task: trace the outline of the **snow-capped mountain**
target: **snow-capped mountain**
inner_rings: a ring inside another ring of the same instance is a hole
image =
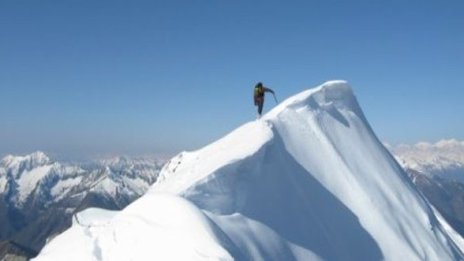
[[[13,206],[19,208],[24,206],[28,200],[38,200],[44,204],[48,204],[57,201],[62,197],[73,187],[80,183],[83,177],[86,172],[78,166],[66,166],[56,162],[52,162],[47,155],[42,152],[37,152],[26,156],[14,156],[10,155],[5,157],[0,163],[0,193],[4,194],[6,201]]]
[[[132,159],[125,157],[116,157],[111,159],[102,160],[98,162],[96,169],[92,170],[89,175],[90,179],[86,187],[90,188],[90,194],[104,195],[109,198],[118,200],[117,204],[111,209],[120,209],[147,191],[151,184],[153,184],[157,178],[163,163],[157,159],[136,158]]]
[[[414,145],[400,144],[402,145],[393,146],[387,145],[387,148],[394,154],[395,154],[399,162],[407,169],[412,169],[433,176],[439,176],[442,178],[456,180],[464,183],[464,141],[460,141],[453,139],[442,140],[435,143],[421,142]]]
[[[44,152],[38,152],[25,156],[6,156],[0,162],[0,240],[10,240],[35,250],[39,251],[49,236],[62,231],[70,226],[73,213],[86,208],[95,206],[113,209],[121,209],[147,191],[151,184],[155,182],[162,165],[162,161],[149,158],[136,158],[118,157],[107,160],[102,160],[85,167],[52,161]]]
[[[403,166],[405,170],[409,175],[416,186],[426,197],[433,206],[438,210],[454,229],[464,236],[464,142],[453,139],[448,140],[442,140],[434,144],[426,142],[421,142],[414,145],[406,145],[404,144],[396,146],[387,145],[387,148],[393,153],[397,159]]]
[[[164,166],[157,181],[146,194],[121,211],[108,211],[101,209],[89,209],[77,214],[72,227],[48,243],[35,260],[179,260],[421,260],[463,260],[464,241],[428,203],[412,184],[405,173],[372,132],[348,84],[342,81],[332,81],[289,98],[259,120],[245,124],[221,139],[197,151],[181,153]]]
[[[69,198],[69,193],[76,194],[84,193],[82,197],[89,192],[93,192],[114,197],[121,194],[131,197],[143,194],[156,179],[162,165],[161,161],[148,159],[130,159],[126,157],[118,157],[99,161],[90,169],[84,169],[79,166],[68,165],[51,161],[47,155],[42,152],[38,152],[25,156],[6,156],[0,163],[0,193],[6,194],[10,203],[17,207],[21,207],[29,200],[38,200],[46,204],[57,202],[65,198]]]

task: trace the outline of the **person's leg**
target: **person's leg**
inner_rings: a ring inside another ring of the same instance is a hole
[[[263,101],[260,101],[258,104],[258,114],[261,115],[262,114],[263,106]]]

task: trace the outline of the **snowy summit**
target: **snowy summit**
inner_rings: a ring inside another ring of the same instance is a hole
[[[459,260],[464,258],[462,253],[463,241],[433,209],[414,187],[400,166],[379,141],[369,126],[348,84],[343,81],[332,81],[289,98],[258,120],[247,123],[221,139],[197,151],[181,153],[165,165],[158,180],[145,195],[120,212],[91,209],[78,213],[72,227],[48,243],[36,260],[296,260]]]

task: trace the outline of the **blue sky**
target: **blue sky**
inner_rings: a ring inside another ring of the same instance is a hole
[[[213,0],[129,1],[89,1],[85,0],[63,1],[27,1],[7,0],[0,3],[0,120],[0,153],[23,153],[40,150],[71,157],[116,154],[174,153],[180,150],[198,148],[220,137],[256,116],[251,95],[253,85],[259,80],[274,89],[281,100],[293,94],[331,79],[344,79],[350,82],[367,117],[380,139],[391,143],[433,141],[443,138],[464,139],[464,87],[462,78],[464,70],[464,1],[240,1]],[[265,110],[274,104],[268,99]]]

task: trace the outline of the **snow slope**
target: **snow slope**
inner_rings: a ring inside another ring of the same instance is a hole
[[[48,244],[35,260],[61,260],[72,256],[79,260],[337,260],[457,260],[463,259],[461,240],[438,220],[432,209],[410,182],[404,172],[372,132],[348,84],[343,81],[332,81],[290,97],[259,120],[243,125],[225,137],[198,151],[181,153],[170,161],[163,169],[158,180],[144,196],[120,212],[101,222],[102,218],[86,218],[87,224],[76,224]]]

